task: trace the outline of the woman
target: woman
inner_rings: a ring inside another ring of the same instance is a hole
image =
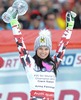
[[[54,100],[55,84],[57,72],[56,74],[57,71],[56,71],[59,66],[60,62],[61,62],[65,52],[65,49],[69,42],[72,32],[72,31],[74,24],[74,19],[76,15],[74,12],[70,11],[71,12],[67,12],[66,17],[66,22],[67,26],[65,31],[63,35],[56,51],[56,55],[55,55],[51,58],[50,54],[51,52],[52,47],[51,34],[49,30],[42,30],[39,32],[39,36],[36,38],[34,46],[35,53],[34,57],[31,57],[28,52],[24,43],[22,35],[18,26],[19,25],[17,19],[12,19],[10,23],[12,27],[13,34],[18,48],[21,60],[22,63],[24,68],[26,71],[27,77],[29,81],[30,87],[30,98],[31,96],[30,100]]]

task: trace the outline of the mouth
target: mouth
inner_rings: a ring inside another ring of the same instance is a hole
[[[40,54],[41,59],[42,58],[46,58],[46,55],[44,54]]]

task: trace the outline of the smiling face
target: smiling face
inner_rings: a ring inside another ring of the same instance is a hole
[[[37,53],[38,57],[40,57],[42,59],[48,58],[46,57],[48,56],[50,52],[49,48],[45,46],[42,46],[37,49]]]

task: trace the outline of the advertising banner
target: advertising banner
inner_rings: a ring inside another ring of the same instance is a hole
[[[74,50],[69,49],[71,50],[69,51],[64,55],[63,60],[61,64],[61,67],[81,67],[81,53],[79,49],[77,50],[72,49]]]
[[[81,88],[80,90],[81,85],[81,81],[66,81],[68,80],[61,82],[57,82],[56,86],[57,84],[56,89],[55,96],[55,100],[81,100]]]
[[[30,94],[28,93],[30,93],[28,80],[26,76],[26,74],[23,68],[18,55],[14,53],[10,53],[12,54],[3,54],[3,57],[1,54],[0,56],[2,56],[4,62],[3,63],[4,64],[1,64],[2,63],[1,60],[0,60],[0,65],[2,65],[4,66],[0,66],[3,68],[0,68],[0,100],[29,100],[30,96],[29,96]]]
[[[19,54],[16,52],[12,53],[8,53],[0,54],[0,56],[4,59],[4,63],[1,65],[3,65],[1,69],[0,70],[0,100],[12,100],[12,97],[15,100],[28,100],[30,99],[25,99],[28,98],[29,98],[29,85],[26,74],[25,70],[24,70],[20,61]],[[62,62],[57,72],[58,73],[57,76],[56,86],[55,89],[55,100],[73,100],[73,98],[76,98],[75,95],[76,94],[77,94],[77,98],[79,98],[79,99],[74,99],[76,100],[80,100],[80,97],[81,92],[80,89],[81,79],[80,75],[81,71],[81,54],[80,49],[75,49],[77,50],[69,49],[71,50],[66,50],[66,52]],[[34,97],[40,95],[38,94],[42,93],[41,96],[43,95],[43,92],[39,91],[41,92],[38,91],[35,93],[34,94],[32,90],[32,94]],[[31,56],[35,55],[34,54],[33,50],[31,53],[30,51]],[[52,51],[51,56],[52,56],[55,51]],[[42,98],[38,98],[38,100],[42,100]],[[50,96],[54,95],[54,94],[51,93]],[[49,84],[51,84],[50,82]],[[5,91],[6,89],[6,93]],[[25,98],[23,97],[25,96]],[[68,99],[69,98],[71,99]]]
[[[27,83],[18,83],[14,82],[16,83],[11,83],[7,84],[9,83],[1,84],[0,87],[0,100],[29,100],[29,92],[28,88],[29,88]]]

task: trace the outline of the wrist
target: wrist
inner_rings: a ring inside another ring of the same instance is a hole
[[[10,23],[12,27],[19,24],[18,20],[16,19],[12,19],[10,22]]]
[[[74,26],[74,21],[72,22],[67,23],[67,27],[65,28],[72,30]]]

